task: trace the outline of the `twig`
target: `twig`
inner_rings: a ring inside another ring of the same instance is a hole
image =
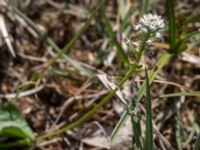
[[[4,94],[0,94],[0,98],[10,99],[19,98],[31,95],[36,93],[42,90],[44,87],[45,86],[41,85],[33,89],[25,91],[25,92],[18,93]]]
[[[13,57],[16,57],[16,55],[12,46],[10,38],[8,32],[6,28],[5,21],[3,15],[0,14],[0,32],[1,32],[3,37],[10,52]]]
[[[67,100],[66,101],[63,105],[54,123],[53,122],[53,126],[55,126],[57,124],[61,117],[64,112],[68,106],[74,102],[75,100],[86,99],[94,98],[99,97],[106,94],[108,91],[106,90],[105,92],[105,90],[100,92],[96,94],[81,95],[72,97]]]

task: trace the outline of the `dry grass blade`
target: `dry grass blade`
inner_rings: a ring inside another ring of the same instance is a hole
[[[29,26],[41,37],[45,39],[43,40],[54,49],[57,53],[57,55],[51,59],[46,63],[45,67],[42,72],[44,72],[48,67],[52,65],[56,62],[58,58],[63,57],[64,57],[65,60],[75,68],[81,72],[83,74],[87,76],[90,76],[92,73],[89,69],[82,66],[80,62],[73,59],[66,55],[65,53],[67,53],[70,48],[74,45],[77,40],[83,33],[87,28],[89,25],[91,21],[95,16],[98,11],[104,3],[104,0],[96,7],[96,8],[91,14],[89,18],[88,18],[84,24],[80,29],[76,35],[65,45],[63,49],[60,49],[58,45],[54,42],[52,38],[48,37],[44,32],[40,30],[36,24],[29,18],[18,9],[16,7],[12,7],[12,8],[18,16],[19,16],[24,19]]]
[[[42,90],[44,87],[43,85],[37,87],[33,89],[32,89],[19,93],[6,94],[4,95],[5,94],[0,94],[0,98],[10,99],[19,98],[26,96],[28,96],[36,93]]]
[[[98,74],[97,76],[104,85],[104,86],[110,90],[114,90],[117,86],[114,82],[108,80],[107,75],[105,74]],[[127,102],[124,98],[120,90],[119,89],[116,93],[116,94],[124,105],[126,106],[127,104]]]
[[[12,46],[11,41],[9,37],[8,31],[7,31],[4,17],[2,17],[4,16],[0,14],[0,31],[2,35],[4,40],[5,40],[7,46],[10,52],[13,57],[16,57],[16,55]]]
[[[101,96],[106,94],[108,92],[106,91],[102,91],[96,94],[81,95],[77,95],[73,97],[72,97],[67,100],[66,101],[63,105],[53,125],[54,127],[58,122],[62,116],[67,107],[75,101],[77,100],[84,99],[99,98]]]

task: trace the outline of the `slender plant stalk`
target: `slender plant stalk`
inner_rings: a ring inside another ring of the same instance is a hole
[[[172,56],[171,54],[167,53],[165,53],[165,55],[164,53],[158,61],[157,64],[158,64],[156,70],[152,70],[149,74],[149,84],[151,84],[156,76],[160,71],[162,68],[166,63]],[[117,133],[122,126],[123,126],[127,119],[128,119],[129,115],[128,111],[126,110],[122,115],[116,126],[113,131],[111,135],[111,144],[112,142],[117,134]],[[133,99],[129,104],[128,107],[131,109],[133,105],[133,102],[137,104],[138,102],[139,103],[143,96],[145,92],[145,84],[146,86],[145,81],[141,86],[140,88],[135,95]],[[136,109],[137,107],[137,105],[136,106],[135,105],[133,109]]]
[[[140,134],[141,136],[140,129],[140,122],[138,117],[132,113],[132,111],[130,107],[127,107],[127,111],[129,116],[130,116],[132,125],[132,149],[142,149],[142,144],[140,140]],[[141,48],[139,52],[140,53],[137,53],[136,61],[136,65],[139,65],[139,63],[146,49],[145,50],[146,46],[146,41],[147,41],[150,34],[149,32],[145,37],[143,41],[142,42]]]
[[[148,38],[149,35],[147,35],[144,40],[142,44],[141,50],[140,51],[137,56],[136,61],[134,64],[130,64],[130,68],[128,72],[125,76],[120,82],[115,89],[108,94],[101,102],[88,112],[79,119],[71,124],[61,129],[51,133],[47,133],[44,135],[37,137],[37,140],[43,140],[49,137],[52,137],[58,135],[67,131],[77,126],[83,122],[91,117],[95,112],[109,101],[115,94],[123,85],[129,78],[133,76],[133,74],[137,72],[139,62],[140,62],[143,52],[144,54],[146,42]]]
[[[140,50],[138,54],[137,53],[136,63],[139,64],[141,58],[146,50],[146,43],[150,35],[150,31],[149,30],[146,36],[145,36],[143,41],[142,41]]]
[[[132,64],[128,72],[125,76],[113,91],[108,94],[101,102],[88,112],[79,119],[71,124],[61,129],[51,133],[47,133],[44,135],[40,136],[36,138],[38,142],[39,141],[46,139],[46,138],[55,136],[65,132],[77,126],[91,117],[95,112],[109,101],[115,94],[123,85],[137,70],[137,66],[136,64]]]
[[[65,132],[77,126],[85,121],[91,117],[95,112],[109,101],[115,94],[123,85],[135,72],[136,74],[137,68],[137,64],[132,64],[129,70],[125,76],[120,82],[115,89],[106,96],[101,102],[88,112],[79,119],[71,124],[61,129],[51,133],[47,133],[41,136],[38,136],[36,139],[36,141],[41,141],[47,139],[45,138],[56,136]],[[2,145],[2,147],[9,147],[20,145],[30,145],[30,139],[28,142],[27,139],[24,139],[16,142],[12,142],[8,144]],[[10,146],[8,145],[10,144]]]

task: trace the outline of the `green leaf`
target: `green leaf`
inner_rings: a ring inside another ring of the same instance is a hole
[[[146,78],[146,115],[147,113],[146,122],[146,145],[145,143],[146,150],[153,150],[153,134],[152,119],[151,101],[150,88],[148,74],[146,69],[145,68]]]
[[[35,137],[31,129],[28,125],[27,123],[18,109],[13,105],[9,103],[4,103],[4,104],[0,106],[0,136],[10,136],[18,138],[27,138],[34,141]]]

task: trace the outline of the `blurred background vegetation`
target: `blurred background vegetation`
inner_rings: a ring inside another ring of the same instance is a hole
[[[120,101],[120,94],[130,103],[135,101],[140,104],[136,107],[142,133],[137,137],[145,142],[145,128],[146,112],[145,108],[150,106],[146,100],[151,97],[152,120],[156,128],[153,140],[154,149],[176,149],[199,150],[200,146],[199,120],[200,112],[200,59],[199,55],[200,45],[200,0],[111,0],[107,1],[95,0],[0,0],[0,6],[0,126],[0,147],[7,149],[33,149],[46,150],[105,149],[109,148],[115,150],[131,149],[133,142],[131,136],[133,137],[131,120],[127,120],[125,124],[121,125],[126,116],[124,112],[126,109]],[[137,40],[133,30],[133,25],[138,22],[140,16],[149,13],[161,15],[165,20],[166,25],[163,40],[154,43],[143,57],[141,64],[146,66],[149,74],[149,82],[143,82],[147,77],[144,70],[135,75],[126,82],[121,89],[121,93],[105,100],[106,95],[111,92],[103,85],[112,83],[117,84],[124,76],[128,70],[129,62],[134,60],[125,43],[126,38]],[[96,74],[106,73],[106,77],[98,78]],[[113,141],[110,146],[110,136]]]

